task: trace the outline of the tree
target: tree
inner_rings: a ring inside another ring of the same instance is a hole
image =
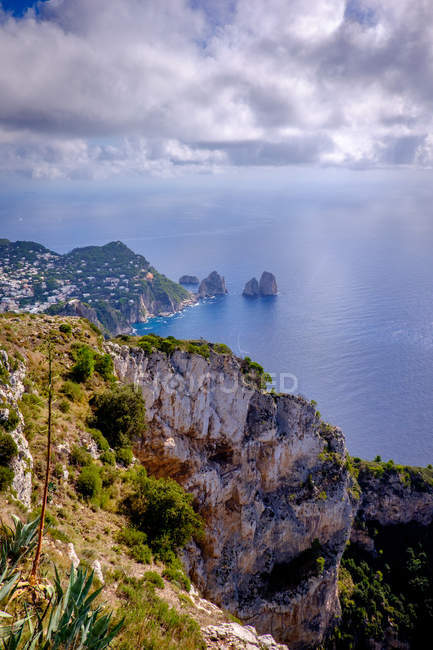
[[[142,396],[131,386],[115,386],[115,387],[95,396],[91,404],[93,411],[92,426],[100,430],[113,448],[128,447],[133,438],[139,438],[146,429],[145,404]]]

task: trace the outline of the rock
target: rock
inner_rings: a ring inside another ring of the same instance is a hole
[[[118,378],[140,388],[146,403],[148,429],[134,452],[153,475],[173,477],[192,493],[206,524],[204,541],[189,544],[184,559],[191,578],[205,597],[251,624],[262,634],[271,633],[278,642],[287,642],[291,649],[317,647],[340,611],[337,593],[337,576],[340,559],[349,535],[355,506],[351,491],[353,480],[345,464],[347,454],[342,433],[339,429],[321,424],[313,405],[299,396],[266,394],[246,383],[239,360],[231,355],[218,355],[211,350],[209,359],[179,350],[168,356],[158,350],[148,356],[140,349],[108,343],[105,348],[112,356]],[[293,561],[301,562],[305,552],[310,553],[316,538],[321,545],[320,554],[326,560],[323,571],[306,572],[295,580],[291,567]]]
[[[220,276],[216,271],[212,271],[200,284],[198,292],[199,297],[203,298],[206,297],[212,297],[216,295],[222,295],[228,293],[226,288],[225,283],[224,277]]]
[[[207,648],[217,648],[220,650],[230,650],[234,649],[239,650],[288,650],[287,645],[277,644],[271,635],[258,636],[254,627],[248,626],[243,626],[237,623],[228,623],[219,625],[210,625],[202,629],[203,636],[209,643]]]
[[[250,297],[255,297],[259,296],[260,291],[259,290],[259,284],[256,278],[254,277],[246,283],[242,295]]]
[[[194,275],[182,275],[179,279],[179,284],[186,285],[195,285],[200,283],[198,282],[200,282],[198,277]]]
[[[263,296],[276,295],[278,292],[276,280],[275,276],[271,272],[264,271],[261,276],[259,286],[260,294]]]
[[[76,553],[75,548],[73,543],[68,543],[67,548],[68,557],[74,568],[75,569],[77,569],[80,563],[80,561]]]
[[[7,351],[1,350],[1,359],[9,374],[9,379],[7,383],[0,383],[0,403],[7,405],[2,410],[2,417],[7,419],[12,408],[17,414],[19,419],[16,428],[9,432],[18,447],[18,453],[11,463],[11,467],[14,473],[14,477],[12,483],[12,489],[15,493],[16,497],[26,508],[30,508],[31,504],[33,458],[30,452],[28,443],[24,435],[24,420],[19,408],[18,403],[22,396],[25,390],[23,382],[26,372],[26,366],[24,362],[19,361],[17,366],[14,370],[9,361]]]
[[[105,583],[103,575],[101,566],[100,561],[96,559],[93,563],[91,568],[94,572],[95,577],[98,579],[101,584]]]

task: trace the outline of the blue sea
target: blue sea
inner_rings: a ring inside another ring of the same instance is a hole
[[[424,465],[433,462],[433,222],[430,177],[418,178],[407,184],[391,178],[366,181],[361,172],[353,173],[346,185],[316,186],[311,193],[308,186],[270,187],[268,191],[252,187],[213,186],[204,179],[202,192],[175,189],[171,194],[131,192],[103,203],[99,196],[84,204],[81,196],[74,213],[74,199],[68,200],[68,214],[58,221],[55,232],[49,227],[50,201],[33,202],[34,230],[10,223],[3,235],[23,239],[35,239],[60,251],[79,245],[121,239],[135,251],[143,254],[162,272],[176,280],[183,274],[194,274],[202,278],[215,269],[224,276],[230,294],[206,301],[169,318],[157,318],[136,327],[139,334],[150,332],[182,338],[203,338],[228,344],[236,354],[250,356],[275,376],[277,390],[293,391],[315,400],[324,419],[343,428],[350,454],[372,459],[377,455],[403,463]],[[280,291],[277,297],[249,299],[242,296],[243,284],[253,276],[259,277],[264,269],[275,273]]]

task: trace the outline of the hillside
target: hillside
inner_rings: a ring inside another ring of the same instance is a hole
[[[111,335],[130,331],[131,323],[144,321],[151,315],[175,312],[193,300],[191,294],[181,286],[162,275],[141,255],[137,255],[121,242],[112,242],[103,246],[92,246],[75,249],[64,255],[60,255],[34,242],[0,240],[0,311],[29,311],[34,313],[47,311],[53,314],[85,316]]]
[[[125,627],[113,643],[114,648],[204,648],[280,648],[268,633],[292,649],[316,648],[419,647],[420,632],[431,625],[433,486],[433,470],[349,458],[341,431],[323,422],[314,404],[300,397],[265,392],[266,376],[258,364],[235,357],[225,345],[147,336],[141,338],[122,336],[107,343],[93,325],[83,319],[34,314],[0,315],[0,365],[1,421],[0,504],[3,520],[15,513],[26,519],[37,514],[45,468],[47,377],[47,340],[54,345],[54,439],[48,513],[41,571],[47,581],[53,581],[52,560],[65,576],[72,561],[93,569],[105,588],[97,600],[113,611],[115,620],[124,615]],[[10,459],[5,458],[8,435],[18,447]],[[236,624],[226,610],[257,630]],[[152,498],[152,511],[145,509]]]

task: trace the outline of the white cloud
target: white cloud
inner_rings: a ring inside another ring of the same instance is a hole
[[[432,166],[433,30],[430,0],[310,0],[226,0],[217,6],[209,0],[51,0],[42,4],[39,17],[30,11],[20,21],[0,12],[0,58],[8,64],[0,66],[0,169],[43,177],[106,177],[112,175],[184,173],[185,169],[214,170],[229,165],[333,164],[355,166],[405,165]]]

